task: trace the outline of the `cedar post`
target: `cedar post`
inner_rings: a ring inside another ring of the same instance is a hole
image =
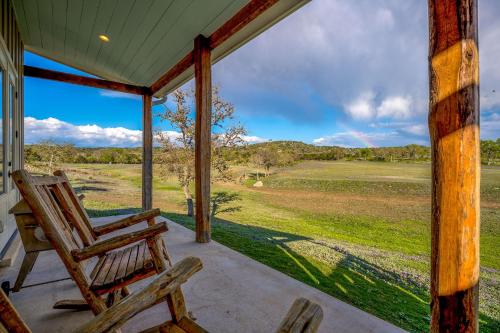
[[[196,110],[195,135],[195,195],[196,209],[195,213],[196,223],[196,241],[202,243],[206,243],[210,241],[211,237],[210,216],[209,212],[210,200],[210,180],[211,158],[211,109],[212,103],[211,99],[212,95],[211,78],[211,51],[209,47],[209,40],[200,34],[194,41],[195,88]]]
[[[152,96],[148,94],[143,94],[143,143],[142,166],[142,206],[143,210],[147,210],[152,209],[152,153],[153,145],[152,122]]]
[[[478,332],[479,239],[480,187],[479,114],[479,76],[477,0],[429,0],[429,59],[430,103],[429,126],[432,150],[432,238],[431,261],[431,332]]]

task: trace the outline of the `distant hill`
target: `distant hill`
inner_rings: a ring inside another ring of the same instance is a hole
[[[264,151],[276,157],[278,165],[287,165],[302,160],[360,160],[397,162],[398,161],[430,161],[431,156],[430,147],[413,144],[397,147],[363,148],[347,148],[336,146],[319,146],[298,141],[271,141],[262,143],[250,144],[227,149],[223,152],[225,158],[235,164],[249,164],[258,153]],[[141,163],[142,149],[137,147],[133,148],[113,148],[109,147],[95,148],[81,148],[70,145],[58,145],[37,144],[25,146],[25,157],[28,162],[46,161],[55,158],[64,163],[115,163],[134,164]],[[490,140],[481,141],[482,163],[487,164],[500,164],[500,138],[495,141]],[[161,148],[155,148],[156,152]]]

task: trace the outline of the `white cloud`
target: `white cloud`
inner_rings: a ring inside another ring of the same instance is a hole
[[[120,98],[137,100],[141,100],[141,96],[133,94],[124,93],[116,91],[108,90],[100,90],[99,92],[100,96],[114,98]]]
[[[361,94],[357,99],[350,103],[345,106],[345,110],[353,119],[360,120],[372,119],[375,113],[375,109],[373,106],[373,101],[375,96],[373,92],[366,92]]]
[[[387,117],[397,119],[405,119],[411,117],[411,97],[393,96],[391,97],[385,98],[377,109],[377,117],[381,118],[382,117]]]
[[[269,112],[298,123],[324,121],[324,105],[351,115],[358,109],[358,118],[365,119],[374,112],[369,105],[358,101],[359,97],[368,91],[376,93],[376,104],[395,96],[411,100],[411,114],[402,106],[392,109],[388,116],[394,115],[406,119],[422,119],[427,111],[428,91],[428,28],[427,2],[419,0],[358,0],[354,1],[336,0],[314,0],[214,66],[214,79],[221,84],[227,97],[246,114],[266,116]],[[497,62],[500,57],[500,0],[479,0],[480,66],[482,109],[500,105],[500,67]],[[267,100],[263,98],[266,94],[271,95]],[[349,112],[344,108],[350,105]]]
[[[428,126],[423,124],[414,124],[412,125],[406,126],[402,128],[403,131],[408,133],[411,134],[419,136],[424,136],[428,135]]]
[[[412,115],[411,111],[412,101],[411,97],[407,96],[390,96],[384,99],[376,107],[376,95],[370,91],[369,92],[365,92],[360,95],[353,101],[344,106],[344,110],[353,120],[369,120],[375,118],[388,118],[397,120],[410,118]]]
[[[260,143],[269,141],[269,139],[261,138],[263,137],[253,136],[245,136],[247,135],[243,136],[243,140],[247,143],[253,144],[254,143]]]
[[[27,144],[37,143],[46,140],[52,140],[61,143],[70,143],[84,147],[136,147],[142,145],[142,130],[133,130],[122,127],[102,127],[95,124],[81,125],[75,125],[52,117],[45,119],[37,119],[33,117],[25,117],[25,140]],[[269,140],[256,136],[244,136],[244,142],[253,143],[265,142]],[[178,132],[169,130],[161,132],[165,135],[173,139],[179,138],[181,134]]]
[[[409,96],[413,101],[426,100],[428,88],[427,77],[427,4],[419,0],[359,0],[355,1],[333,0],[317,0],[311,2],[218,64],[214,68],[214,79],[220,83],[229,99],[247,113],[267,115],[272,108],[273,113],[296,122],[320,122],[324,120],[324,107],[345,112],[359,120],[376,117],[376,106],[392,96]],[[368,91],[375,95],[375,104],[370,104]],[[272,96],[256,106],[264,98],[254,96],[267,96]],[[274,107],[281,102],[281,108]]]
[[[31,117],[25,117],[25,137],[26,143],[36,143],[45,140],[53,140],[57,142],[73,143],[78,146],[112,146],[119,147],[140,146],[142,142],[142,130],[132,130],[121,127],[101,127],[95,124],[81,125],[75,125],[52,117],[45,119],[38,119]]]

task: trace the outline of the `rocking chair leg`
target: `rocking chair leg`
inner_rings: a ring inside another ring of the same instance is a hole
[[[20,290],[27,276],[31,271],[38,256],[39,252],[29,252],[25,254],[19,273],[12,291],[17,292]]]
[[[172,293],[167,296],[166,300],[174,323],[178,323],[181,319],[187,315],[187,311],[184,299],[183,294],[180,287]],[[147,240],[147,243],[153,259],[156,269],[158,273],[162,272],[166,270],[166,264],[164,258],[165,251],[160,250],[160,245],[163,240],[164,239],[157,237],[153,239]],[[162,247],[165,249],[165,246]]]
[[[55,309],[68,309],[80,311],[84,311],[89,310],[91,309],[88,303],[84,300],[62,300],[57,302],[53,305],[54,310]]]
[[[114,306],[112,305],[120,300],[121,290],[116,290],[112,292],[111,292],[107,295],[106,304],[106,305],[108,308]]]
[[[173,268],[173,263],[171,258],[167,250],[165,242],[163,238],[161,238],[162,244],[162,250],[164,258],[166,259],[171,269],[172,266]]]
[[[178,289],[166,297],[167,302],[172,318],[173,323],[177,323],[187,315],[187,310],[185,304],[185,302],[182,291],[179,286]]]

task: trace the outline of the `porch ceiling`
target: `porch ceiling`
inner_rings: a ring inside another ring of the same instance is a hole
[[[150,86],[168,70],[176,64],[193,49],[193,40],[199,34],[209,36],[246,5],[249,1],[241,0],[87,0],[72,1],[62,0],[43,1],[33,0],[13,0],[20,31],[27,50],[105,79],[141,86]],[[245,27],[212,51],[213,62],[216,62],[305,3],[310,0],[283,0],[275,4]],[[155,95],[161,95],[190,79],[194,71],[190,69],[170,83]],[[110,41],[106,43],[99,40],[100,33],[108,36]]]

